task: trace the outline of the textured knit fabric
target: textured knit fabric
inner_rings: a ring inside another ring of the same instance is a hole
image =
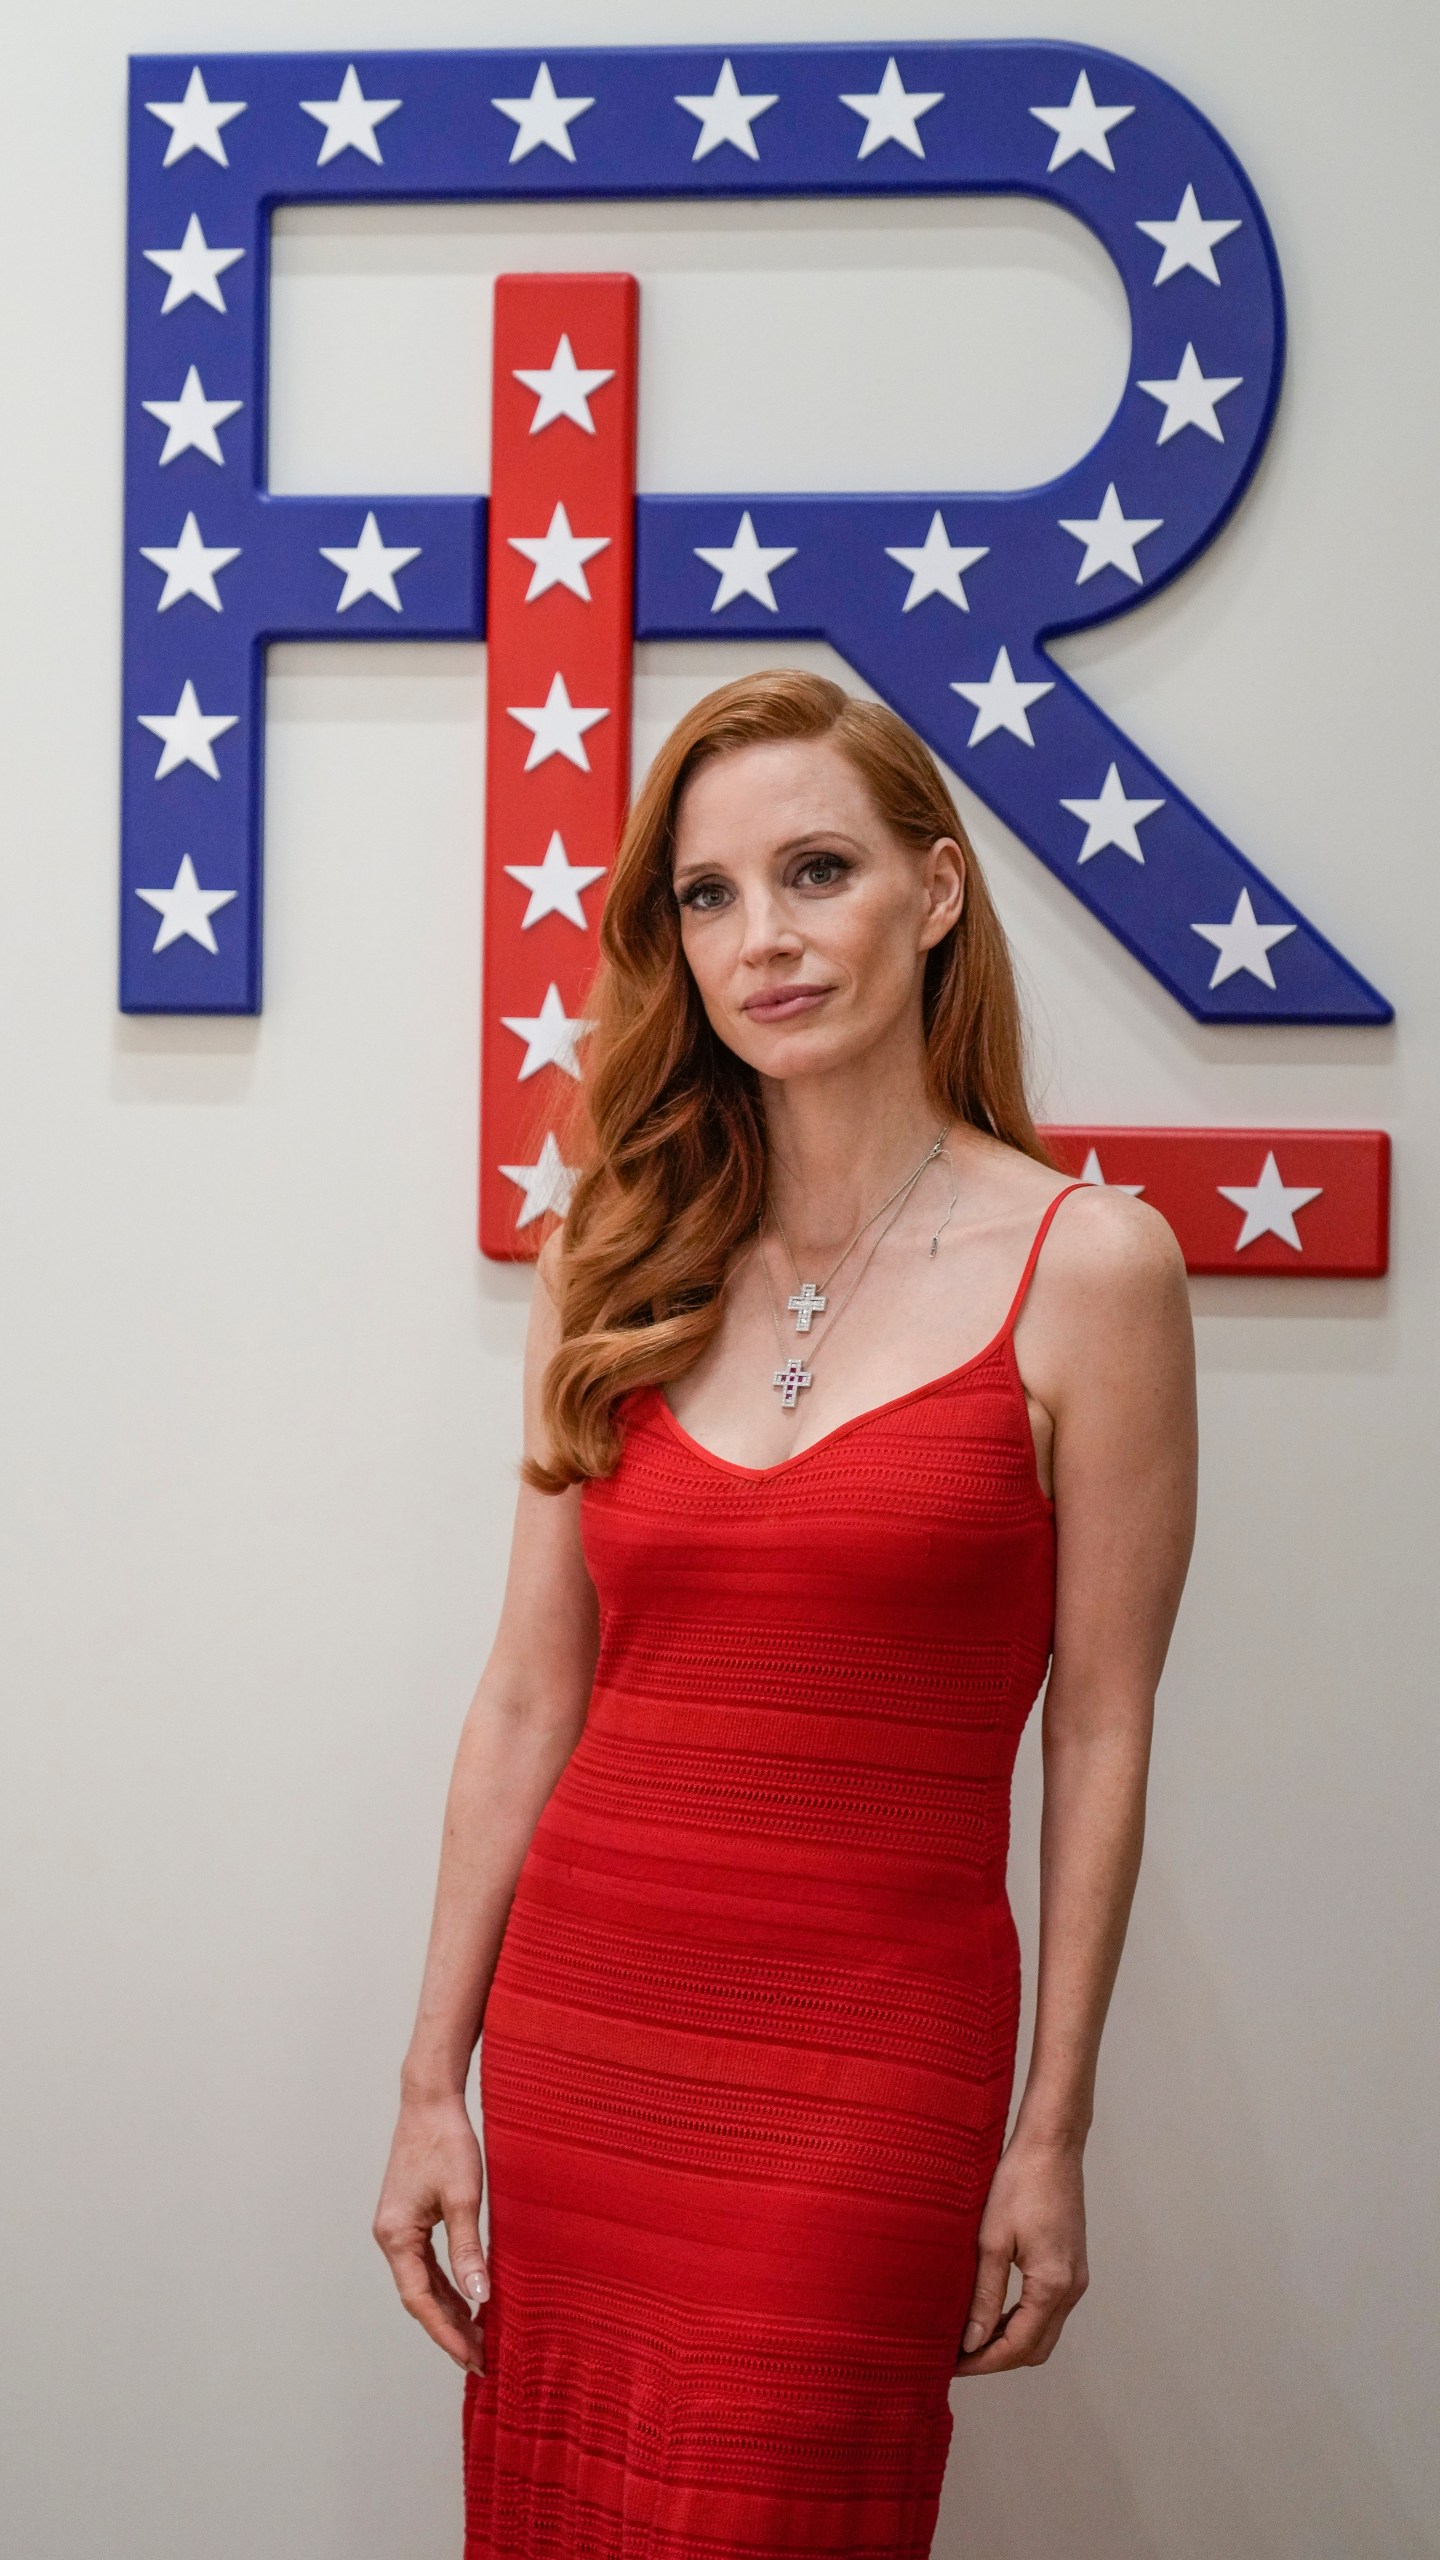
[[[1055,1508],[1041,1490],[1011,1331],[1060,1193],[1045,1213],[1001,1333],[964,1366],[844,1423],[794,1457],[762,1470],[719,1460],[687,1435],[656,1388],[627,1399],[621,1464],[582,1494],[583,1541],[603,1612],[601,1648],[585,1730],[539,1820],[520,1874],[484,2018],[481,2089],[491,2215],[486,2377],[465,2385],[467,2560],[754,2560],[781,2553],[915,2560],[929,2551],[951,2431],[948,2393],[975,2273],[977,2225],[1004,2137],[1015,2067],[1020,1954],[1005,1885],[1012,1764],[1052,1648]]]

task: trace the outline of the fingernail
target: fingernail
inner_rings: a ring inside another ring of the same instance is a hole
[[[963,2348],[965,2352],[970,2352],[980,2345],[986,2334],[984,2324],[977,2319],[972,2319],[967,2325],[964,2333]]]
[[[482,2269],[473,2272],[464,2280],[464,2291],[471,2301],[471,2318],[475,2318],[482,2303],[489,2298],[490,2286],[488,2277]]]

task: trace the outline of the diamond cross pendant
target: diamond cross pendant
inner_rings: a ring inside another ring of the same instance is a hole
[[[782,1406],[787,1409],[794,1409],[800,1390],[809,1388],[812,1382],[812,1373],[793,1355],[784,1366],[773,1373],[773,1386],[781,1392]]]
[[[805,1281],[797,1294],[791,1295],[787,1301],[787,1309],[796,1313],[796,1334],[809,1333],[813,1314],[826,1310],[827,1300],[813,1281]]]

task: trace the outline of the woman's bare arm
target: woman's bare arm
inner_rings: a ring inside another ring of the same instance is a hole
[[[1024,2093],[982,2217],[979,2268],[959,2369],[966,2376],[1045,2361],[1088,2281],[1081,2160],[1093,2113],[1096,2065],[1141,1859],[1154,1702],[1188,1566],[1195,1522],[1196,1436],[1193,1337],[1183,1261],[1170,1229],[1156,1213],[1122,1195],[1099,1193],[1060,1211],[1034,1287],[1034,1325],[1017,1344],[1028,1386],[1053,1413],[1057,1549],[1056,1628],[1041,1730],[1044,1775],[1036,2022]],[[1022,2295],[1002,2318],[1011,2262],[1022,2270]]]
[[[462,1729],[447,1800],[433,1917],[415,2024],[402,2068],[400,2113],[373,2228],[407,2308],[457,2364],[483,2372],[483,2332],[474,2316],[489,2290],[480,2239],[481,2153],[464,2099],[468,2073],[516,1881],[537,1821],[584,1726],[598,1644],[598,1609],[579,1540],[579,1488],[551,1497],[522,1484],[518,1494],[507,1582],[495,1641]],[[525,1361],[525,1446],[538,1455],[543,1445],[539,1384],[558,1329],[542,1256],[542,1273],[534,1292]],[[453,2283],[439,2266],[431,2235],[444,2221]]]

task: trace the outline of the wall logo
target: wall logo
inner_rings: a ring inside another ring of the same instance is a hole
[[[827,638],[1193,1016],[1214,1023],[1384,1023],[1393,1009],[1323,934],[1086,695],[1045,650],[1050,637],[1115,615],[1182,572],[1223,525],[1256,468],[1278,397],[1285,334],[1279,272],[1261,204],[1225,143],[1176,91],[1127,61],[1068,44],[876,46],[136,59],[131,95],[121,1003],[127,1011],[252,1012],[260,1009],[263,648],[278,638],[489,638],[481,1245],[502,1258],[532,1252],[571,1180],[544,1106],[578,1073],[598,902],[628,796],[629,666],[635,637]],[[485,497],[275,497],[265,487],[268,222],[277,201],[955,194],[1002,191],[1048,197],[1097,232],[1125,281],[1132,321],[1131,380],[1092,452],[1048,487],[1016,493],[645,496],[634,491],[638,291],[633,278],[589,273],[501,278],[495,309],[492,488]],[[1147,1192],[1173,1221],[1193,1269],[1377,1272],[1386,1262],[1388,1143],[1378,1131],[1051,1131],[1078,1171]]]

